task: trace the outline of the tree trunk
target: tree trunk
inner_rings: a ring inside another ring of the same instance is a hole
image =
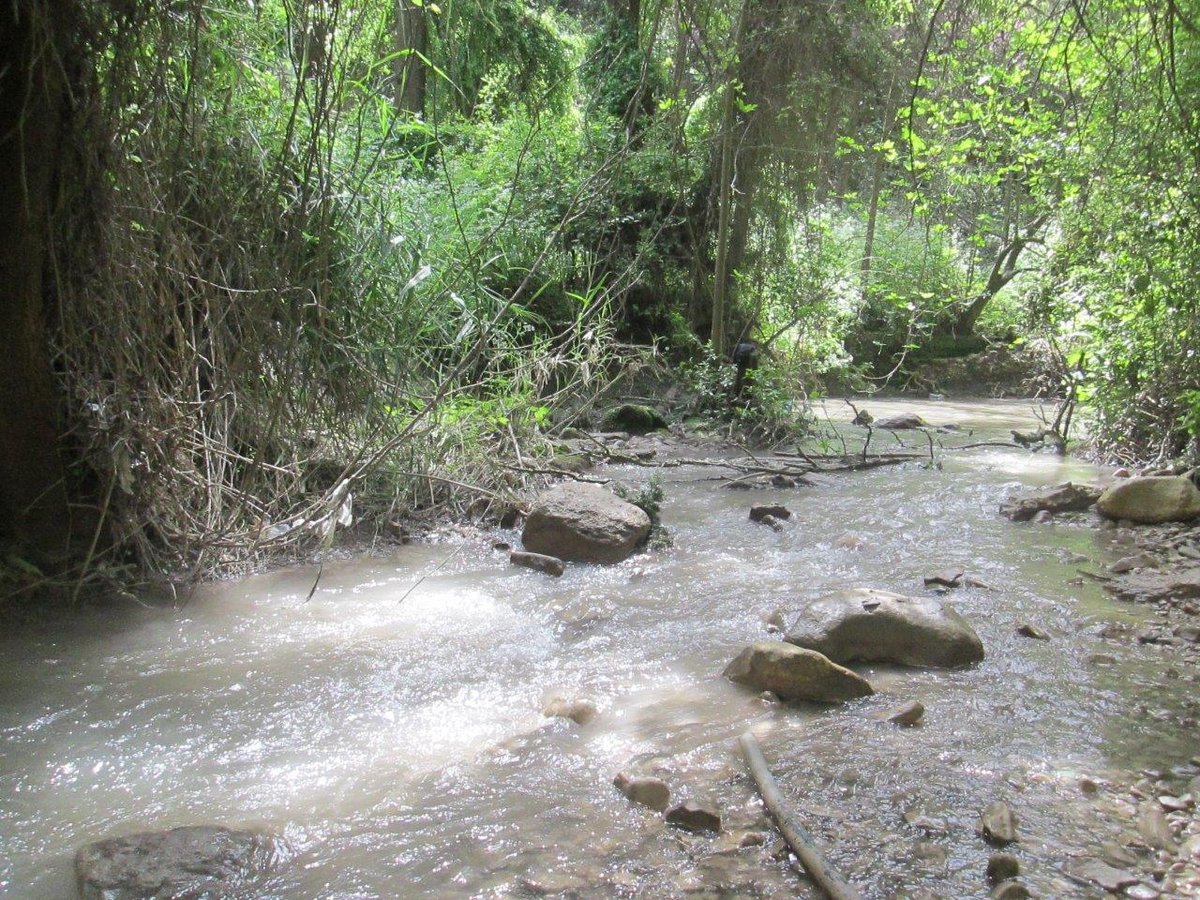
[[[729,60],[721,116],[721,149],[718,182],[718,220],[715,271],[714,275],[710,345],[718,357],[723,356],[727,342],[728,296],[730,277],[730,232],[734,170],[737,78],[738,60],[736,56]],[[751,0],[743,0],[732,42],[735,51],[740,49],[742,32]]]
[[[429,38],[424,6],[416,6],[409,0],[396,0],[395,23],[395,44],[398,55],[394,63],[394,73],[395,89],[394,104],[397,114],[408,113],[424,120],[426,109],[426,59],[428,58]]]
[[[58,0],[52,5],[31,0],[6,0],[0,8],[0,116],[0,178],[7,182],[0,190],[0,332],[5,344],[0,360],[0,531],[45,568],[64,567],[71,541],[71,517],[59,446],[60,428],[47,339],[43,295],[50,234],[52,199],[59,164],[60,126],[67,107],[63,63],[74,5]]]

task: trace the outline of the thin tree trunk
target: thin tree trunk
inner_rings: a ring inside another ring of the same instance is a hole
[[[7,64],[0,68],[0,174],[0,254],[0,334],[5,344],[0,360],[0,526],[3,536],[20,544],[44,566],[64,563],[69,549],[71,516],[59,446],[60,428],[45,325],[43,273],[47,262],[53,192],[59,163],[60,125],[67,101],[63,70],[64,34],[69,33],[73,4],[30,0],[0,2],[0,58]]]
[[[735,110],[737,58],[729,60],[721,117],[721,153],[719,179],[717,244],[713,291],[712,316],[710,343],[713,351],[723,357],[727,342],[727,329],[730,243],[729,239],[732,201],[735,145]],[[734,49],[740,49],[741,36],[750,0],[743,0],[732,42]]]

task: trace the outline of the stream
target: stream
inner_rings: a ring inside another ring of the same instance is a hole
[[[1096,569],[1122,555],[1120,530],[1100,530],[1090,513],[1044,525],[1012,523],[996,514],[999,503],[1021,489],[1100,475],[1087,464],[1019,449],[938,451],[941,467],[903,466],[817,477],[813,488],[724,490],[710,467],[663,468],[663,517],[674,546],[609,567],[572,565],[559,580],[509,564],[494,542],[520,543],[517,532],[489,531],[396,548],[367,558],[326,561],[314,596],[315,565],[205,586],[178,609],[129,605],[8,630],[0,639],[0,895],[24,898],[73,897],[72,855],[85,842],[136,831],[210,822],[268,830],[285,838],[289,858],[249,897],[316,898],[423,896],[817,896],[779,849],[737,749],[737,735],[752,728],[777,778],[835,864],[868,897],[985,897],[988,847],[975,832],[980,812],[992,800],[1005,800],[1019,817],[1021,876],[1037,897],[1098,897],[1063,874],[1065,865],[1127,829],[1103,786],[1189,762],[1198,743],[1177,721],[1196,687],[1160,648],[1102,637],[1105,622],[1142,623],[1148,611],[1112,600],[1077,572],[1086,557]],[[748,643],[767,638],[766,617],[845,587],[872,587],[923,595],[923,575],[959,567],[991,588],[962,587],[947,598],[980,632],[988,658],[975,668],[946,672],[856,665],[878,694],[840,707],[772,704],[720,677],[722,669]],[[867,402],[874,416],[907,410],[963,431],[939,437],[947,445],[995,439],[1036,422],[1029,402]],[[667,827],[661,814],[627,801],[611,784],[623,768],[658,774],[679,798],[698,797],[721,807],[727,834],[703,837]],[[591,701],[600,713],[585,725],[541,713],[554,696]],[[794,514],[778,533],[747,520],[750,503],[782,503]],[[899,729],[878,716],[912,698],[926,706],[921,726]],[[616,466],[593,473],[637,485],[654,470]],[[1021,622],[1049,632],[1048,642],[1018,636]],[[746,832],[766,832],[764,845],[739,846]],[[900,433],[907,445],[924,451],[924,435]],[[1102,787],[1097,796],[1079,790],[1085,776]],[[871,450],[896,444],[877,432]]]

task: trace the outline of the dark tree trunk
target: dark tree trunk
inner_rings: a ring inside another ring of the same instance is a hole
[[[0,1],[0,180],[0,333],[4,346],[0,356],[0,530],[43,566],[65,565],[71,540],[71,516],[61,454],[58,409],[48,347],[43,296],[51,226],[52,194],[59,173],[61,125],[68,106],[64,70],[74,4],[61,0],[52,3],[33,0]]]
[[[396,0],[395,25],[395,38],[396,50],[404,55],[397,56],[394,68],[395,82],[395,106],[398,113],[409,113],[424,119],[426,111],[426,60],[429,49],[429,38],[425,8],[414,4],[409,0]]]

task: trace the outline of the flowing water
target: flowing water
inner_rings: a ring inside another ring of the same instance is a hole
[[[181,609],[130,606],[8,632],[0,641],[0,895],[50,899],[73,895],[71,855],[83,843],[120,833],[212,822],[271,830],[287,839],[291,857],[253,897],[502,896],[563,889],[585,896],[813,896],[810,884],[767,846],[736,848],[739,829],[769,830],[737,752],[736,735],[753,728],[781,784],[841,870],[869,896],[984,897],[987,847],[974,832],[980,808],[1004,798],[1019,815],[1025,879],[1042,896],[1091,896],[1062,877],[1061,866],[1122,827],[1077,783],[1185,761],[1197,748],[1171,719],[1194,686],[1170,677],[1162,650],[1100,637],[1102,622],[1138,622],[1144,611],[1110,601],[1092,584],[1072,584],[1082,555],[1101,565],[1121,554],[1121,535],[1088,521],[1018,526],[996,515],[998,503],[1017,489],[1096,475],[1087,465],[1014,449],[984,448],[940,455],[941,468],[914,465],[820,478],[816,487],[748,492],[721,489],[711,468],[664,468],[664,517],[675,546],[613,567],[571,566],[560,580],[511,566],[491,544],[518,536],[501,532],[399,548],[386,556],[326,563],[316,593],[306,602],[317,569],[307,566],[205,587]],[[769,704],[719,676],[744,645],[766,637],[765,616],[843,587],[864,586],[920,594],[923,574],[956,566],[992,586],[955,590],[952,600],[981,633],[989,656],[980,666],[954,673],[860,666],[879,694],[839,708]],[[628,803],[610,784],[622,768],[659,773],[675,794],[718,803],[735,838],[694,836],[666,827],[660,814]],[[982,440],[1034,422],[1027,403],[904,403],[930,420],[974,430],[941,438],[947,444]],[[592,701],[600,714],[584,726],[541,715],[553,695]],[[783,502],[794,515],[779,534],[746,520],[750,502]],[[905,730],[877,720],[879,712],[918,697],[927,709],[923,725]],[[1016,636],[1022,621],[1044,628],[1049,642]],[[648,470],[625,468],[604,473],[634,483]],[[837,545],[844,534],[863,539],[860,550]]]

